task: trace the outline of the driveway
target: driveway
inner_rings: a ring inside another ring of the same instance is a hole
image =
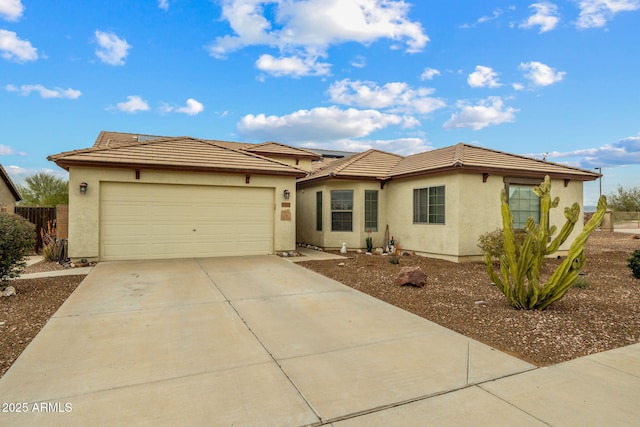
[[[499,396],[506,389],[494,386],[493,391],[480,386],[537,372],[533,366],[275,256],[99,263],[38,335],[0,381],[0,395],[7,410],[0,414],[2,425],[263,425],[268,426],[410,424],[548,425]],[[506,384],[521,389],[520,384]]]

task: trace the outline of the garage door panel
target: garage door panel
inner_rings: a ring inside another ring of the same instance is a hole
[[[125,183],[101,183],[101,260],[172,258],[268,254],[273,253],[274,189],[268,188],[251,188]]]

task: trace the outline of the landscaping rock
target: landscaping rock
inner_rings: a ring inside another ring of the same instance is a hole
[[[16,291],[14,287],[12,286],[7,286],[0,294],[3,297],[7,297],[16,295]]]
[[[407,266],[402,268],[394,280],[394,284],[398,286],[402,286],[409,285],[417,287],[423,287],[426,283],[426,275],[420,267],[414,266]]]

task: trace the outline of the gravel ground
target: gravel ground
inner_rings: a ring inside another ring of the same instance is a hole
[[[516,310],[508,304],[505,297],[496,287],[491,285],[483,263],[456,263],[414,256],[401,256],[399,265],[390,264],[388,256],[358,254],[349,254],[349,259],[342,261],[302,261],[301,265],[403,309],[539,366],[546,366],[586,355],[640,342],[640,280],[634,278],[625,262],[635,249],[640,249],[640,236],[620,233],[595,232],[591,237],[586,248],[587,262],[583,271],[588,284],[588,288],[573,288],[562,299],[543,311]],[[427,276],[427,284],[422,288],[393,285],[394,279],[402,266],[420,266]],[[547,262],[547,267],[557,266],[560,260],[552,259]]]

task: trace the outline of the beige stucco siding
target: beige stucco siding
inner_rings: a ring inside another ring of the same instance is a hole
[[[378,190],[378,230],[370,232],[375,247],[383,247],[385,227],[388,223],[386,205],[387,189],[380,189],[380,182],[372,181],[332,180],[313,185],[306,185],[298,191],[298,235],[297,239],[299,242],[316,245],[324,248],[340,248],[342,243],[346,243],[349,249],[366,248],[366,238],[368,234],[365,228],[365,190]],[[343,231],[332,231],[331,222],[331,190],[352,190],[354,207],[353,212],[353,227],[351,232]],[[316,194],[319,190],[323,192],[323,231],[316,231]]]
[[[245,183],[245,174],[214,174],[190,172],[141,170],[139,179],[135,179],[135,171],[130,169],[89,168],[83,167],[70,167],[69,214],[69,257],[74,258],[100,259],[100,211],[100,190],[103,183],[128,183],[169,184],[191,186],[217,186],[245,188],[250,187],[271,189],[273,196],[274,221],[273,228],[273,251],[293,250],[295,246],[295,179],[290,177],[251,175],[249,184]],[[86,194],[79,194],[79,184],[85,181],[89,186]],[[285,189],[291,192],[291,198],[285,201],[283,195]],[[183,209],[190,209],[187,202]]]
[[[15,208],[16,204],[15,196],[14,195],[4,181],[0,179],[0,210],[4,212],[10,213],[14,213]]]

